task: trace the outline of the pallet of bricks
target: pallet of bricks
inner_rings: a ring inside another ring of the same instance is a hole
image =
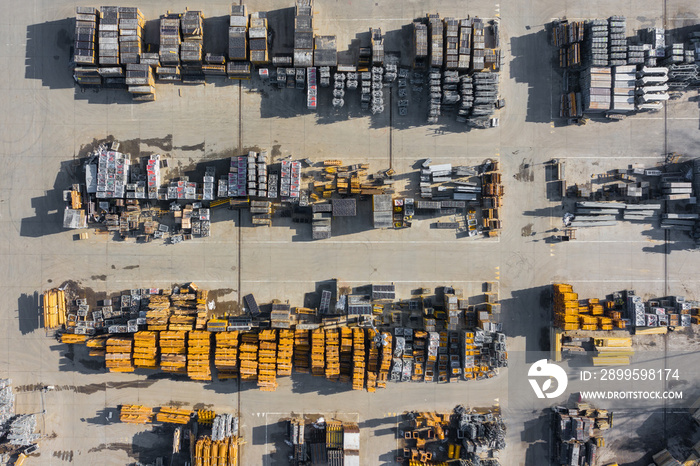
[[[98,62],[98,57],[95,50],[97,45],[96,37],[98,33],[97,28],[98,10],[92,7],[76,7],[75,37],[73,61],[76,65],[73,76],[76,83],[82,86],[98,86],[102,84],[101,77],[96,66]]]
[[[216,345],[215,349],[214,364],[217,370],[217,377],[219,380],[235,378],[238,376],[238,347],[239,331],[215,332]]]
[[[277,331],[270,329],[260,331],[258,336],[259,342],[258,365],[258,375],[257,384],[261,391],[275,391],[278,385],[276,378],[277,350]]]
[[[107,369],[111,372],[134,372],[134,367],[132,363],[132,353],[133,341],[131,337],[111,337],[107,340],[106,347],[105,361]]]
[[[190,379],[194,380],[207,381],[211,380],[210,359],[210,341],[211,333],[207,331],[196,331],[189,331],[188,337],[187,356],[187,374]]]
[[[253,381],[257,380],[258,372],[258,353],[259,345],[258,334],[254,332],[244,332],[241,337],[241,341],[239,347],[239,371],[241,380],[246,381]]]

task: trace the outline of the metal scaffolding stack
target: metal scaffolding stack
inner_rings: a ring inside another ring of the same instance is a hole
[[[156,97],[155,90],[155,82],[153,72],[153,68],[147,64],[126,64],[126,83],[128,87],[128,91],[132,94],[135,101],[155,101]]]
[[[586,45],[590,51],[586,58],[590,60],[590,65],[597,67],[606,67],[610,65],[608,48],[609,46],[609,33],[608,22],[605,20],[593,20],[588,23],[590,31]]]
[[[325,360],[325,333],[323,329],[316,329],[311,332],[311,373],[315,376],[324,376]]]
[[[452,18],[445,18],[444,21],[445,41],[444,50],[444,67],[448,70],[454,70],[458,68],[459,60],[459,20]]]
[[[472,42],[472,69],[475,71],[479,71],[485,69],[485,47],[484,24],[480,18],[474,18],[472,24],[472,31],[473,35]]]
[[[232,157],[228,177],[228,196],[233,197],[247,197],[247,157],[243,156]]]
[[[135,424],[147,424],[152,422],[154,416],[153,409],[145,406],[124,404],[120,408],[120,422]]]
[[[186,374],[187,363],[186,358],[187,349],[186,342],[187,331],[175,331],[169,330],[160,332],[159,340],[161,359],[160,365],[162,370],[166,372]]]
[[[180,45],[180,60],[182,64],[182,80],[187,83],[204,84],[203,61],[203,33],[204,17],[201,11],[187,11],[180,17],[180,25],[182,41]]]
[[[626,18],[622,16],[613,16],[608,19],[609,29],[609,62],[610,66],[622,66],[627,64],[627,48],[626,25]]]
[[[258,333],[248,333],[242,334],[241,342],[239,346],[239,371],[241,380],[246,381],[253,381],[257,380],[258,372],[258,352],[259,346]]]
[[[294,330],[294,348],[293,352],[294,368],[298,373],[309,373],[310,369],[310,353],[311,347],[309,338],[310,334],[309,330],[299,329]]]
[[[428,31],[430,37],[429,58],[429,67],[441,68],[444,58],[444,47],[443,24],[438,14],[428,14]]]
[[[101,66],[108,65],[120,65],[119,54],[119,8],[114,6],[101,7],[100,18],[98,29],[98,47],[99,63]]]
[[[11,386],[12,381],[9,379],[0,379],[0,436],[4,436],[7,431],[6,428],[8,422],[15,414],[14,402],[15,398],[13,390]]]
[[[458,59],[457,68],[460,70],[468,70],[471,66],[471,57],[472,51],[471,44],[473,19],[462,19],[459,23]]]
[[[325,375],[328,380],[338,380],[340,373],[340,363],[339,340],[339,331],[336,329],[330,329],[325,331],[325,361],[326,359]]]
[[[36,442],[40,439],[41,435],[34,432],[37,426],[36,417],[34,414],[24,414],[16,417],[10,422],[9,431],[6,438],[9,444],[18,447],[26,447]]]
[[[276,373],[278,377],[283,376],[291,376],[292,370],[293,347],[294,343],[294,331],[289,329],[280,329],[277,347],[277,362]]]

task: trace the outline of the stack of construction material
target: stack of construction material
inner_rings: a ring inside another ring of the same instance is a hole
[[[189,83],[204,84],[204,76],[202,67],[203,49],[203,24],[204,18],[201,11],[186,11],[180,20],[180,24],[182,36],[182,42],[180,48],[180,59],[182,63],[182,80]]]
[[[120,422],[136,424],[145,424],[153,422],[153,409],[148,407],[139,405],[122,405],[120,408]]]
[[[217,370],[217,375],[219,380],[233,378],[237,377],[238,371],[238,331],[227,331],[215,333],[216,343],[214,364]]]
[[[100,357],[104,358],[106,353],[106,344],[108,337],[104,336],[100,336],[99,337],[89,338],[85,343],[89,350],[89,357]]]
[[[617,113],[627,113],[635,110],[635,91],[636,69],[635,65],[614,66],[613,83],[613,96],[611,109]]]
[[[306,69],[307,73],[307,108],[314,111],[317,107],[318,100],[317,67],[310,67]],[[334,89],[334,96],[333,103],[335,107],[337,103],[336,92]]]
[[[471,46],[472,26],[473,22],[472,19],[464,19],[459,22],[458,62],[457,67],[460,70],[469,70],[471,63],[471,52],[472,54]]]
[[[257,384],[261,391],[275,391],[278,385],[276,379],[277,351],[277,331],[270,329],[260,331],[259,336],[259,356],[258,375]]]
[[[593,112],[601,112],[609,110],[611,106],[611,90],[612,86],[611,69],[602,67],[591,67],[582,73],[581,85],[584,111]]]
[[[65,295],[63,290],[56,289],[52,289],[45,292],[43,296],[43,303],[44,325],[45,329],[53,329],[66,324],[66,316]]]
[[[319,67],[325,66],[334,67],[338,65],[337,58],[337,54],[336,35],[329,35],[327,36],[316,36],[314,40],[314,66]]]
[[[311,346],[309,339],[309,331],[297,329],[294,332],[294,369],[300,373],[309,373],[310,353]]]
[[[392,360],[392,334],[384,331],[381,335],[380,345],[381,343],[381,358],[379,368],[377,386],[379,388],[386,388],[386,384]]]
[[[287,329],[279,329],[279,336],[277,348],[277,376],[290,376],[292,372],[292,363],[294,339],[294,331]]]
[[[156,421],[162,423],[185,424],[189,423],[189,422],[192,417],[193,413],[191,410],[175,408],[176,407],[161,407],[156,415]]]
[[[162,81],[170,81],[168,82],[181,81],[182,78],[180,66],[177,65],[173,66],[159,66],[156,68],[157,78]]]
[[[473,35],[472,42],[472,69],[475,71],[479,71],[485,69],[485,47],[484,24],[480,18],[473,18],[472,31]]]
[[[428,30],[426,25],[417,21],[413,21],[414,55],[414,68],[423,68],[425,65],[425,60],[428,55]]]
[[[442,66],[444,55],[443,23],[440,19],[439,14],[429,14],[428,16],[430,43],[430,48],[429,66],[438,68]]]
[[[250,150],[247,157],[247,187],[248,195],[254,197],[258,196],[257,189],[256,162],[256,153]]]
[[[100,65],[119,65],[119,8],[114,6],[102,7],[100,13],[100,19],[98,29],[98,43],[99,61]]]
[[[87,335],[83,334],[63,333],[61,336],[61,342],[65,344],[74,344],[85,343],[87,339]]]
[[[120,64],[139,64],[142,50],[142,33],[145,22],[144,16],[138,8],[134,7],[119,7],[119,42]]]
[[[146,312],[146,321],[149,330],[154,330],[158,331],[167,330],[167,325],[170,312],[170,303],[169,296],[159,295],[151,295],[149,299],[148,308]]]
[[[325,375],[328,380],[338,380],[340,373],[340,359],[339,336],[339,331],[336,329],[330,329],[325,331],[325,358],[326,360]]]
[[[205,57],[205,63],[202,67],[202,70],[205,76],[226,76],[226,66],[225,68],[226,59],[225,55],[217,54],[207,53]]]
[[[364,387],[366,362],[365,359],[365,334],[363,329],[359,328],[353,328],[353,369],[352,386],[353,390],[362,390]]]
[[[353,356],[352,352],[353,344],[353,340],[352,329],[348,327],[341,327],[340,332],[340,372],[339,381],[342,383],[350,383],[352,379],[352,366]]]
[[[78,6],[76,10],[75,39],[73,61],[78,65],[97,65],[95,51],[97,32],[97,15],[100,13],[93,7],[82,7]]]
[[[281,164],[280,191],[280,196],[283,200],[290,201],[298,200],[300,196],[301,176],[301,163],[284,160]]]
[[[187,374],[190,379],[194,380],[207,381],[211,380],[210,359],[210,339],[211,333],[207,331],[190,331],[188,335],[187,356]]]
[[[553,298],[554,302],[554,325],[564,330],[575,330],[579,328],[579,310],[578,295],[574,293],[571,285],[565,284],[554,284],[554,294]]]
[[[247,157],[240,156],[238,157],[232,157],[228,177],[228,196],[233,197],[247,197]]]
[[[374,228],[392,228],[392,210],[393,208],[391,200],[391,195],[388,194],[372,195],[373,203],[373,224]]]
[[[372,81],[371,88],[372,89],[370,109],[373,115],[384,111],[384,101],[383,84],[382,84],[384,69],[380,66],[373,66],[371,70],[371,77]]]
[[[441,113],[442,90],[441,87],[441,74],[438,68],[431,68],[429,75],[430,93],[430,102],[429,107],[428,122],[432,124],[436,124]]]
[[[475,127],[488,127],[490,124],[490,117],[492,116],[495,104],[498,98],[498,90],[499,74],[496,72],[478,72],[473,74],[474,90],[474,99],[470,114],[467,120],[467,125]]]
[[[693,194],[692,182],[678,182],[680,181],[672,182],[668,181],[662,183],[662,187],[665,200],[678,200],[689,199]],[[695,224],[691,221],[692,225],[689,222],[688,226],[692,226]],[[680,219],[683,217],[679,217],[676,219]]]
[[[198,438],[195,445],[194,460],[193,466],[216,465],[234,466],[238,464],[237,460],[238,456],[238,443],[236,438],[226,438],[222,440],[217,440],[213,441],[209,436],[203,436]]]
[[[107,340],[105,360],[107,369],[111,372],[134,372],[134,367],[132,364],[132,353],[133,341],[131,337],[111,337]]]
[[[229,31],[229,39],[228,54],[229,60],[247,60],[247,38],[248,20],[247,9],[245,5],[232,5],[232,12],[230,16]]]
[[[73,75],[75,82],[81,86],[86,87],[100,86],[102,83],[102,76],[101,72],[107,68],[79,67],[75,67]],[[122,73],[121,68],[117,67],[118,73]],[[113,68],[109,68],[109,70],[113,70]]]
[[[453,70],[458,68],[459,60],[459,20],[452,18],[445,18],[444,21],[445,43],[444,56],[444,63],[445,69]]]
[[[262,12],[256,12],[250,15],[250,27],[248,31],[250,54],[250,61],[254,64],[259,65],[269,63],[267,38],[268,30],[267,31],[268,25],[266,13]]]
[[[149,156],[146,167],[148,194],[148,199],[158,199],[158,190],[161,184],[160,159],[160,154],[153,154]]]
[[[325,361],[324,354],[325,333],[323,329],[314,329],[311,333],[311,373],[315,376],[323,376],[324,374]]]
[[[186,355],[187,351],[186,346],[186,338],[187,332],[183,331],[160,331],[159,340],[161,359],[160,363],[162,371],[176,373],[186,373]]]
[[[372,56],[372,65],[380,65],[384,63],[384,47],[383,36],[380,28],[370,28],[370,36]]]
[[[159,332],[151,331],[139,331],[134,334],[134,351],[133,358],[134,366],[139,368],[156,369],[158,366],[157,355],[158,357],[158,340]]]
[[[609,66],[609,54],[608,49],[609,45],[609,35],[608,22],[604,20],[593,20],[589,22],[590,32],[587,47],[590,51],[590,61],[593,66],[598,67],[605,67]]]
[[[301,67],[308,67],[313,66],[313,4],[312,0],[296,0],[294,39],[294,66],[298,68]]]
[[[609,27],[609,62],[610,66],[619,66],[627,64],[627,48],[626,25],[626,18],[622,16],[613,16],[608,19]]]
[[[168,80],[179,80],[180,72],[179,63],[180,65],[180,46],[181,42],[180,31],[180,14],[169,14],[161,16],[160,23],[160,36],[159,57],[161,65],[166,68],[158,68],[159,79],[162,79],[161,74]],[[176,75],[178,79],[174,79]]]
[[[667,83],[668,79],[668,69],[665,67],[646,67],[645,65],[637,75],[638,78],[636,82],[637,108],[641,110],[657,110],[662,108],[662,102],[668,100],[669,96],[667,92],[669,88]]]
[[[197,289],[197,288],[194,284],[190,284],[190,288],[194,288],[196,292],[196,310],[197,312],[195,326],[196,329],[201,330],[205,329],[208,318],[208,290]],[[204,213],[208,219],[208,209],[198,209],[201,211],[207,211],[207,213]]]
[[[242,335],[241,342],[239,346],[239,369],[241,380],[246,381],[254,381],[257,379],[258,365],[258,333],[247,332]]]
[[[126,64],[126,82],[129,92],[133,94],[135,101],[155,101],[156,97],[155,92],[155,82],[153,73],[153,69],[150,65],[144,64]]]
[[[367,380],[366,387],[368,392],[375,392],[376,390],[379,366],[379,348],[377,345],[381,338],[375,329],[369,329],[367,333],[367,339],[369,343],[368,349],[367,374]]]
[[[450,71],[445,69],[442,74],[442,105],[451,107],[458,103],[460,99],[460,94],[458,91],[458,84],[460,81],[458,71],[454,70]]]

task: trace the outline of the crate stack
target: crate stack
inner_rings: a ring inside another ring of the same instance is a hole
[[[275,391],[278,385],[276,378],[277,352],[277,331],[273,329],[260,330],[259,337],[258,375],[257,384],[261,391]]]
[[[105,359],[106,367],[110,372],[134,372],[134,367],[132,363],[132,357],[133,339],[130,337],[111,337],[107,339]]]
[[[119,8],[114,6],[101,7],[100,14],[100,19],[98,29],[98,58],[100,66],[111,65],[120,65],[119,54]]]
[[[309,373],[310,351],[311,347],[309,337],[310,332],[307,330],[295,329],[294,334],[294,348],[293,352],[294,364],[294,369],[300,373]]]
[[[203,26],[204,17],[201,11],[187,11],[180,17],[180,24],[182,39],[180,46],[180,60],[182,64],[182,80],[189,83],[200,84],[204,84],[203,63]]]
[[[339,331],[336,329],[330,329],[325,331],[325,361],[326,359],[325,375],[327,379],[337,381],[340,375],[340,362],[339,339]]]
[[[590,59],[590,64],[595,67],[605,67],[609,66],[609,54],[608,50],[609,46],[609,35],[608,22],[604,20],[593,20],[588,23],[590,30],[589,38],[587,45],[590,51],[590,56],[585,57]]]
[[[377,385],[378,388],[386,388],[386,384],[391,366],[392,360],[392,343],[393,339],[391,333],[387,332],[382,332],[381,337],[382,344],[381,351],[381,357],[380,361]]]
[[[258,334],[253,332],[247,332],[242,335],[239,347],[239,371],[241,380],[246,381],[253,381],[257,380],[258,366],[258,353],[259,345]]]
[[[554,294],[553,298],[554,302],[554,325],[564,330],[574,330],[579,329],[579,310],[578,295],[574,293],[571,285],[565,284],[554,284]]]
[[[160,23],[159,57],[160,65],[156,70],[159,79],[166,81],[181,81],[180,58],[180,46],[181,42],[180,29],[180,14],[169,14],[161,16]]]
[[[259,65],[267,64],[269,61],[269,55],[267,38],[268,34],[268,25],[266,13],[262,12],[256,12],[250,15],[250,26],[248,32],[250,55],[250,60],[252,64]]]
[[[325,333],[323,329],[314,329],[311,333],[311,373],[315,376],[324,376],[325,360],[325,350],[324,346],[325,342]]]
[[[293,63],[296,68],[303,68],[313,66],[313,8],[313,4],[312,0],[296,0],[295,19],[294,40]]]
[[[603,112],[609,110],[611,105],[611,97],[612,83],[611,68],[594,66],[588,68],[582,75],[581,86],[582,90],[583,108],[589,112]]]
[[[424,62],[428,55],[428,29],[426,25],[417,21],[413,21],[413,28],[414,54],[413,61],[414,67],[416,68],[424,66]]]
[[[146,322],[149,330],[158,331],[162,331],[167,330],[167,325],[170,314],[170,303],[169,296],[159,295],[150,295],[148,306],[146,313]]]
[[[153,331],[139,331],[134,334],[133,362],[135,367],[139,368],[154,369],[158,368],[158,342],[159,332]]]
[[[444,68],[450,70],[454,70],[458,68],[459,60],[459,20],[452,18],[446,18],[443,20],[444,24],[445,41],[444,46]]]
[[[160,331],[159,340],[161,359],[160,365],[162,370],[166,372],[183,374],[186,373],[187,364],[186,357],[187,352],[186,343],[187,332],[183,331]]]
[[[430,40],[429,61],[429,66],[438,68],[442,66],[444,58],[444,43],[443,24],[438,14],[428,14],[428,23]]]
[[[187,375],[191,380],[206,381],[211,381],[210,358],[210,341],[211,333],[207,331],[200,331],[196,330],[188,332],[187,345]]]
[[[82,7],[78,6],[76,10],[75,39],[73,61],[77,66],[97,66],[97,59],[95,49],[97,44],[96,39],[98,34],[97,29],[98,10],[93,7]]]
[[[156,101],[155,84],[153,69],[150,65],[144,64],[126,64],[126,83],[128,87],[128,91],[132,94],[135,101]]]
[[[459,23],[458,58],[457,69],[465,71],[470,69],[471,63],[471,55],[472,51],[471,46],[473,19],[461,19]]]
[[[219,380],[235,378],[238,376],[238,347],[239,331],[225,331],[223,332],[217,332],[215,336],[216,344],[215,349],[214,364],[217,371],[217,377]]]
[[[142,42],[143,28],[145,24],[145,20],[143,15],[139,9],[135,7],[119,7],[119,46],[120,62],[122,65],[127,64],[139,64],[142,51]]]
[[[354,390],[362,390],[364,387],[366,363],[365,348],[365,334],[363,329],[359,328],[353,328],[353,365],[352,388]]]
[[[635,93],[636,65],[625,65],[623,66],[615,66],[613,69],[613,93],[611,110],[620,113],[625,113],[635,111]]]
[[[277,365],[276,369],[278,377],[285,376],[291,376],[292,370],[292,364],[294,340],[294,331],[289,329],[280,329],[278,334],[277,355]]]
[[[627,64],[627,48],[626,25],[626,18],[623,16],[613,16],[608,19],[609,29],[608,43],[609,45],[609,66],[622,66]]]

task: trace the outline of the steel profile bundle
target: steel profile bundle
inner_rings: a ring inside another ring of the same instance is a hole
[[[183,425],[189,423],[192,417],[193,411],[187,409],[183,409],[172,407],[160,407],[156,415],[156,421],[163,423],[181,424]]]
[[[187,341],[187,375],[191,380],[207,381],[211,380],[210,359],[210,355],[211,333],[207,331],[189,331]]]
[[[294,332],[294,351],[293,349],[294,370],[300,373],[309,373],[310,369],[310,352],[311,348],[310,341],[310,330],[295,329]]]
[[[364,389],[366,364],[365,347],[365,334],[364,329],[358,328],[353,328],[353,365],[352,386],[353,390],[360,390]]]
[[[217,376],[219,380],[234,378],[238,376],[238,349],[239,331],[225,331],[223,332],[217,332],[215,336],[216,343],[214,357],[214,364],[217,370]]]
[[[292,363],[294,343],[294,331],[289,329],[280,329],[278,334],[277,355],[277,364],[276,371],[278,377],[283,376],[291,376],[292,370]]]
[[[106,348],[105,361],[107,369],[111,372],[134,372],[134,367],[132,363],[132,357],[133,339],[130,337],[110,337],[107,341]]]
[[[147,424],[153,422],[153,410],[152,408],[140,405],[122,405],[120,408],[120,422],[135,424]]]
[[[250,332],[242,333],[239,349],[239,372],[242,381],[253,381],[257,380],[258,372],[258,356],[259,342],[257,333]]]
[[[98,34],[97,29],[97,23],[99,11],[93,7],[80,7],[76,7],[75,40],[73,54],[73,62],[79,65],[97,65],[97,59],[95,50],[97,45],[96,39]]]
[[[156,369],[158,366],[158,342],[159,332],[153,331],[139,331],[134,334],[134,343],[133,362],[135,367],[139,368]]]
[[[186,374],[187,363],[186,358],[187,351],[186,342],[187,331],[169,331],[161,331],[159,336],[160,362],[161,369],[166,372]]]
[[[120,62],[122,65],[127,64],[139,64],[142,51],[142,42],[143,28],[145,24],[145,20],[143,15],[139,9],[135,7],[119,7],[118,13],[119,15],[119,46]]]

